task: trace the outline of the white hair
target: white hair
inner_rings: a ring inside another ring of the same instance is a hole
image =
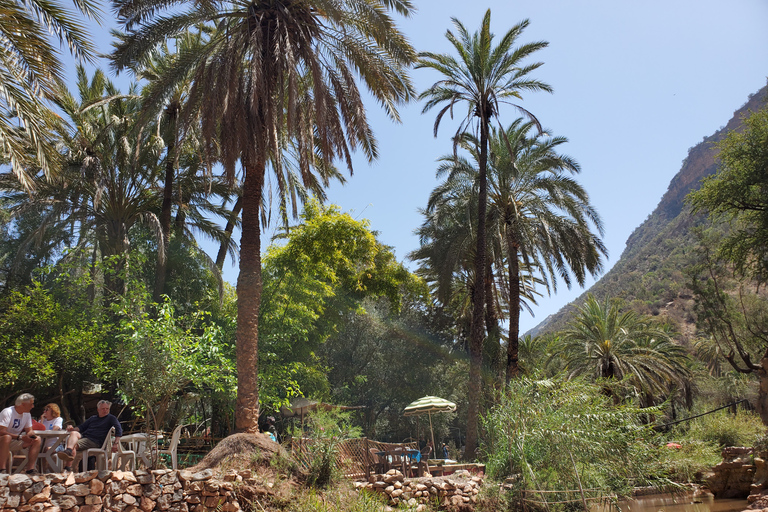
[[[18,396],[15,401],[15,405],[18,406],[24,403],[32,402],[36,399],[35,398],[32,394],[27,393],[23,393]]]

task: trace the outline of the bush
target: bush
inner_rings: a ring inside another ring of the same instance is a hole
[[[336,463],[339,445],[345,440],[360,437],[361,431],[359,427],[353,427],[350,422],[349,415],[336,409],[325,411],[318,409],[309,415],[306,427],[308,431],[297,429],[292,432],[293,437],[298,438],[311,437],[302,456],[306,462],[308,473],[307,483],[314,487],[326,487],[339,479],[339,473]]]
[[[519,379],[503,395],[499,404],[487,416],[484,426],[488,434],[482,446],[487,458],[486,470],[492,478],[501,479],[515,475],[522,489],[557,490],[588,488],[605,490],[620,494],[628,493],[633,483],[646,483],[657,476],[649,471],[653,466],[653,452],[643,440],[656,437],[650,428],[641,424],[640,418],[645,414],[659,412],[658,408],[642,409],[626,406],[615,406],[610,398],[602,394],[599,387],[585,381]],[[575,494],[551,499],[581,499]]]
[[[748,411],[738,410],[736,414],[724,410],[695,419],[691,421],[686,436],[689,439],[704,441],[720,447],[731,446],[752,446],[755,440],[766,430],[758,415]]]

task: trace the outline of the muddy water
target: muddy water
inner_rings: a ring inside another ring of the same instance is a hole
[[[620,501],[618,505],[621,512],[740,512],[748,508],[747,500],[733,499],[715,499],[711,497],[693,498],[691,494],[660,494],[637,497],[631,500]]]

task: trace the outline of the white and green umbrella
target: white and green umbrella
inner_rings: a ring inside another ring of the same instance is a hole
[[[433,450],[437,449],[435,444],[431,416],[432,413],[445,412],[452,412],[456,410],[456,404],[445,399],[433,396],[425,396],[409,404],[404,410],[404,416],[411,416],[415,415],[428,414],[429,418],[431,435]]]

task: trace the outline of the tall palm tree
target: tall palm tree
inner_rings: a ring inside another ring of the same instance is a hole
[[[59,1],[25,0],[5,0],[0,7],[0,38],[3,50],[0,54],[0,149],[0,155],[11,164],[12,170],[25,189],[30,190],[33,186],[33,179],[26,169],[41,167],[46,175],[50,173],[53,161],[60,160],[51,136],[61,128],[60,119],[50,110],[48,102],[55,96],[59,84],[64,78],[64,67],[59,52],[53,44],[50,35],[54,35],[77,59],[92,59],[94,49],[87,32],[75,13]],[[91,0],[73,0],[73,4],[78,11],[87,17],[98,21],[98,3]],[[29,160],[30,149],[35,159]]]
[[[562,334],[563,343],[557,355],[563,357],[568,375],[572,377],[583,375],[614,382],[625,379],[643,396],[649,397],[669,392],[671,386],[682,388],[690,384],[691,373],[687,365],[688,355],[684,348],[674,343],[668,331],[652,325],[649,318],[644,318],[631,311],[621,312],[617,303],[600,302],[589,293],[584,305],[580,306],[571,324]],[[606,387],[607,394],[614,393]],[[613,396],[617,400],[621,397]]]
[[[462,336],[467,337],[470,331],[472,311],[471,299],[475,285],[474,260],[476,245],[475,217],[477,212],[477,189],[473,178],[466,180],[458,179],[452,174],[448,179],[434,190],[429,199],[427,208],[421,212],[424,217],[422,225],[416,230],[421,246],[409,254],[409,259],[421,262],[417,272],[429,283],[437,300],[447,307],[451,306]],[[487,337],[483,350],[484,372],[493,370],[493,378],[506,367],[499,357],[501,334],[500,320],[507,317],[509,307],[507,298],[508,282],[490,263],[503,260],[500,237],[488,236],[488,249],[489,255],[485,283],[485,322]],[[535,286],[538,281],[528,266],[523,265],[519,281],[520,307],[529,308],[530,303],[535,304]],[[441,158],[437,173],[438,177],[448,173],[456,166],[471,169],[471,164],[465,159],[448,155]],[[472,175],[472,171],[468,170],[466,176]]]
[[[590,205],[588,193],[570,176],[580,171],[578,164],[571,158],[556,151],[568,140],[564,137],[546,137],[539,134],[530,135],[534,124],[517,119],[504,133],[494,130],[490,139],[491,159],[489,166],[489,225],[494,226],[492,233],[497,233],[503,246],[508,278],[509,328],[509,341],[507,349],[506,382],[518,375],[518,350],[520,305],[520,263],[526,268],[535,268],[548,292],[556,291],[558,278],[570,288],[574,281],[583,287],[587,273],[595,276],[603,270],[602,256],[608,253],[600,237],[603,233],[602,222],[594,207]]]
[[[278,165],[273,171],[281,176],[280,144],[289,139],[296,144],[302,181],[311,181],[313,169],[320,174],[325,166],[316,166],[318,153],[326,165],[338,158],[345,161],[351,173],[351,152],[359,147],[370,161],[377,156],[376,142],[368,124],[356,74],[393,119],[399,119],[397,106],[412,97],[412,86],[405,70],[415,59],[415,52],[393,23],[391,9],[408,16],[413,9],[409,0],[268,0],[257,2],[238,0],[169,1],[158,5],[154,0],[113,0],[113,6],[128,35],[113,53],[113,65],[119,71],[142,61],[156,45],[200,24],[214,29],[202,49],[195,52],[181,51],[176,66],[167,72],[155,97],[162,102],[164,92],[172,89],[177,79],[191,72],[194,83],[189,92],[191,108],[181,116],[186,119],[200,118],[208,157],[222,162],[226,175],[233,180],[237,161],[243,170],[242,230],[238,284],[237,357],[238,386],[236,426],[239,431],[255,432],[258,428],[258,321],[261,295],[260,214],[268,160],[273,156]]]
[[[524,59],[549,44],[545,42],[528,43],[514,48],[517,39],[529,23],[527,19],[513,27],[502,37],[497,46],[493,46],[494,37],[490,30],[491,11],[487,10],[479,31],[471,35],[458,19],[452,18],[458,34],[447,31],[446,36],[458,55],[458,59],[451,55],[426,52],[420,53],[417,68],[431,68],[445,76],[419,96],[426,100],[423,113],[441,105],[434,124],[435,137],[441,121],[446,113],[452,114],[456,104],[465,104],[468,112],[460,124],[457,135],[473,125],[479,134],[478,214],[475,265],[476,281],[481,283],[485,282],[486,264],[486,231],[488,138],[491,121],[499,116],[501,104],[509,104],[531,117],[535,117],[512,100],[522,98],[522,91],[551,91],[551,86],[527,76],[543,63],[523,64]],[[485,303],[485,286],[474,286],[472,302],[473,306],[470,343],[469,405],[465,454],[469,459],[476,456],[483,338],[483,310]]]

